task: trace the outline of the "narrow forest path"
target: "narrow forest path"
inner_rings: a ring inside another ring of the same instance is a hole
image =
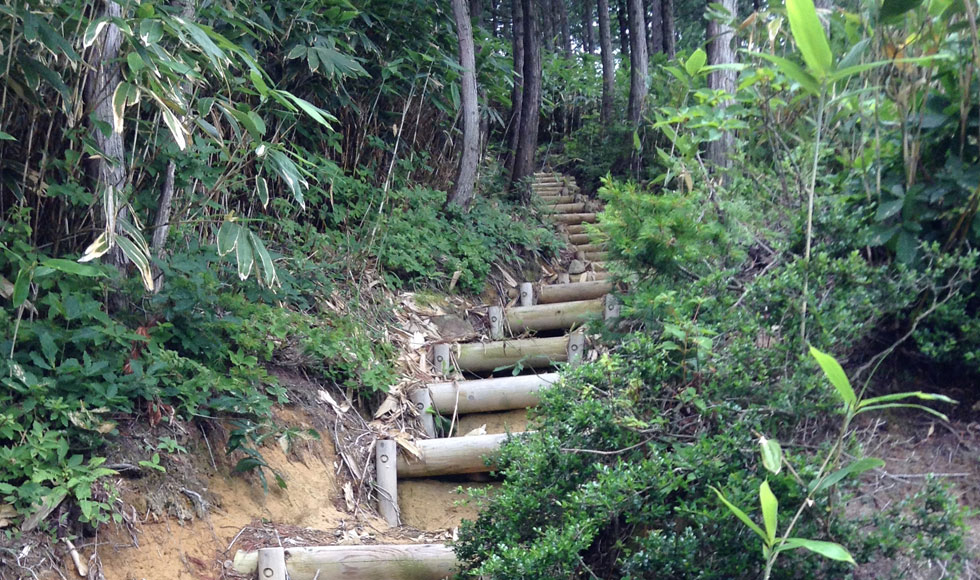
[[[570,244],[556,283],[526,282],[517,287],[505,303],[488,306],[485,313],[489,326],[489,340],[439,343],[431,347],[432,380],[408,394],[418,410],[421,429],[428,437],[409,441],[398,437],[376,442],[376,488],[379,512],[392,527],[405,526],[425,532],[456,529],[464,518],[475,518],[478,508],[456,492],[460,488],[492,487],[495,483],[485,474],[493,470],[492,457],[503,442],[527,429],[527,409],[538,404],[540,390],[558,380],[560,366],[580,363],[588,348],[585,326],[595,319],[611,320],[619,317],[603,237],[594,226],[601,204],[582,195],[573,178],[554,172],[535,173],[531,189]],[[237,554],[235,571],[269,580],[280,579],[282,569],[288,570],[290,580],[342,577],[349,580],[364,578],[444,578],[456,562],[451,548],[442,544],[412,544],[406,545],[334,546],[314,548],[274,548]]]

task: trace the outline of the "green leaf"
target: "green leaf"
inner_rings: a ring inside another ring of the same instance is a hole
[[[179,149],[182,151],[186,148],[187,144],[185,136],[185,131],[173,111],[154,93],[150,93],[153,98],[157,103],[164,121],[173,137]]]
[[[704,50],[699,48],[693,52],[684,64],[686,72],[692,77],[696,76],[704,66],[707,60],[707,56]]]
[[[810,74],[797,64],[787,59],[773,55],[762,53],[750,53],[774,64],[784,74],[799,83],[804,89],[812,94],[817,95],[820,93],[820,83]]]
[[[839,363],[831,356],[823,352],[810,345],[810,353],[816,360],[828,379],[838,392],[848,407],[852,407],[856,404],[857,399],[853,389],[847,377]]]
[[[801,538],[788,538],[776,551],[781,551],[802,548],[812,551],[833,560],[847,562],[857,565],[853,558],[845,548],[839,544],[831,542],[803,539]]]
[[[716,494],[725,506],[741,521],[761,538],[763,542],[767,542],[767,534],[755,523],[740,509],[726,499],[722,493],[716,488],[712,486],[709,486]]]
[[[808,488],[811,496],[821,492],[835,485],[845,478],[851,475],[858,475],[872,469],[880,468],[885,466],[885,462],[880,459],[874,458],[864,458],[853,462],[841,469],[825,477],[815,479],[809,484]]]
[[[787,0],[786,5],[787,14],[793,36],[808,67],[819,78],[824,78],[832,69],[832,56],[827,38],[822,25],[817,15],[813,0]]]
[[[239,278],[244,281],[249,277],[254,265],[254,255],[252,249],[252,245],[246,240],[241,240],[236,246],[236,250],[235,254]],[[241,230],[247,232],[244,227]]]
[[[225,256],[236,248],[238,244],[245,243],[246,231],[237,224],[231,221],[226,221],[222,223],[217,236],[217,251],[220,256]]]
[[[898,235],[896,245],[896,257],[898,261],[904,264],[911,264],[914,260],[918,251],[919,242],[916,236],[903,228]]]
[[[83,252],[82,258],[79,258],[78,262],[83,263],[91,261],[100,257],[109,251],[110,247],[109,242],[109,238],[107,232],[102,232]]]
[[[635,151],[640,151],[642,147],[641,141],[637,130],[634,130],[633,135],[633,146]]]
[[[124,220],[119,221],[122,231],[122,235],[116,235],[115,240],[124,255],[134,264],[140,274],[145,289],[151,293],[155,288],[150,260],[150,252],[142,233],[132,224]]]
[[[857,413],[861,413],[878,410],[894,408],[904,408],[915,409],[923,411],[933,415],[945,421],[949,421],[948,417],[944,414],[931,408],[922,405],[905,403],[891,403],[889,404],[873,405],[865,407],[861,407]]]
[[[774,474],[778,474],[781,470],[783,455],[780,444],[774,439],[768,439],[761,436],[760,441],[761,452],[763,464],[766,469]]]
[[[249,231],[249,240],[252,246],[254,254],[258,255],[260,264],[259,267],[261,271],[262,281],[270,288],[278,283],[277,272],[273,261],[264,244],[258,236]]]
[[[20,307],[26,301],[29,291],[31,280],[33,276],[33,264],[29,267],[22,267],[18,272],[11,297],[12,305],[15,308]]]
[[[947,396],[933,393],[926,393],[919,390],[914,392],[906,392],[880,396],[864,400],[859,406],[859,408],[871,405],[884,403],[912,398],[929,401],[938,401],[951,404],[957,404],[957,401]]]
[[[105,275],[103,271],[96,267],[78,263],[74,261],[62,259],[46,259],[39,262],[44,266],[69,274],[90,277],[96,277]]]
[[[302,192],[310,186],[301,175],[297,167],[288,156],[279,150],[270,148],[267,152],[268,159],[272,162],[276,171],[285,182],[292,193],[294,198],[301,208],[305,209],[304,193]]]
[[[83,34],[83,48],[87,49],[93,45],[103,30],[108,24],[108,20],[104,18],[100,18],[89,23],[89,24]]]
[[[139,91],[137,87],[131,84],[124,82],[120,82],[115,89],[112,100],[113,127],[113,131],[118,134],[123,133],[124,123],[124,117],[125,109],[128,105],[135,104],[139,98]]]
[[[256,176],[256,190],[261,203],[262,203],[263,209],[267,208],[269,200],[269,193],[267,180],[261,176]]]
[[[880,18],[883,22],[890,23],[894,23],[898,21],[899,17],[921,5],[923,0],[884,0],[879,13]]]
[[[2,131],[0,131],[0,141],[16,141],[15,137],[9,134]]]
[[[777,529],[778,511],[778,502],[769,485],[768,481],[764,481],[760,486],[759,494],[766,534],[768,538],[767,545],[772,546],[774,543]]]

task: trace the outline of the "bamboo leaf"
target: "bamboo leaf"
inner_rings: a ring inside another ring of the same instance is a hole
[[[814,552],[833,560],[847,562],[857,565],[853,558],[845,548],[839,544],[831,542],[804,539],[800,538],[788,538],[776,551],[781,551],[799,548],[803,548]]]
[[[136,241],[125,235],[116,236],[116,242],[123,253],[136,268],[140,274],[145,289],[151,293],[154,289],[154,284],[149,255]]]
[[[760,441],[761,452],[763,464],[766,469],[774,474],[778,474],[781,470],[783,455],[781,447],[777,441],[773,439],[769,439],[761,436]]]
[[[905,403],[892,403],[890,404],[873,405],[865,407],[861,407],[858,411],[858,413],[862,413],[877,410],[896,408],[907,408],[920,410],[933,415],[945,421],[949,421],[948,417],[944,414],[931,408],[922,405]]]
[[[249,231],[249,240],[253,249],[253,254],[258,255],[262,281],[270,288],[278,283],[277,272],[272,258],[261,239],[253,233]]]
[[[693,52],[684,64],[686,72],[692,77],[696,76],[704,66],[707,60],[707,56],[704,50],[699,48]]]
[[[787,14],[794,39],[808,67],[819,78],[825,77],[832,69],[832,56],[827,38],[822,25],[817,15],[813,0],[787,0],[786,5]]]
[[[83,34],[83,48],[87,49],[93,45],[103,30],[108,24],[108,20],[103,18],[91,22],[86,28]]]
[[[109,241],[109,237],[107,232],[102,232],[83,252],[82,258],[79,258],[78,262],[83,263],[97,259],[109,251],[111,247]]]
[[[810,351],[811,355],[815,358],[822,369],[825,375],[841,396],[845,403],[850,407],[854,406],[857,400],[855,393],[847,377],[839,363],[831,356],[811,346]]]
[[[784,74],[797,82],[807,91],[815,95],[820,93],[820,84],[814,77],[797,64],[787,59],[770,54],[753,52],[752,55],[759,57],[772,63]]]
[[[777,529],[778,509],[778,501],[772,492],[767,480],[760,485],[759,495],[760,497],[760,502],[767,539],[767,545],[771,547],[774,543]]]
[[[40,262],[40,265],[69,274],[87,277],[96,277],[105,275],[103,271],[96,267],[78,263],[76,261],[61,259],[45,259]]]
[[[263,209],[267,208],[269,200],[269,193],[267,180],[261,176],[256,177],[256,189],[260,202],[262,203]]]
[[[717,488],[710,486],[710,487],[716,494],[722,503],[741,521],[761,538],[763,542],[768,543],[767,535],[758,525],[749,518],[747,514],[736,506],[727,500],[725,497]]]
[[[823,478],[818,478],[813,480],[808,487],[812,496],[835,485],[845,478],[851,475],[857,475],[876,468],[884,467],[885,462],[876,458],[864,458],[853,462],[841,469]]]
[[[899,17],[921,5],[923,0],[884,0],[879,13],[880,18],[883,22],[894,23],[898,21]]]
[[[23,267],[19,270],[13,287],[13,291],[11,297],[11,303],[14,308],[20,307],[26,300],[29,293],[30,285],[34,269],[33,264],[29,267]]]
[[[217,251],[220,256],[225,256],[236,248],[239,243],[242,243],[245,236],[244,230],[236,223],[226,219],[219,229],[217,237]]]

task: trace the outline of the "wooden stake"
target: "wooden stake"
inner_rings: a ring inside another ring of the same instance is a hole
[[[454,412],[461,414],[513,410],[536,406],[539,401],[538,391],[558,381],[558,373],[543,373],[535,375],[525,375],[488,379],[435,383],[427,384],[427,389],[430,394],[433,407],[441,413],[450,414]]]
[[[489,466],[485,458],[493,456],[499,449],[502,443],[513,435],[507,434],[482,435],[421,440],[414,441],[421,453],[421,459],[409,459],[399,456],[397,463],[398,476],[403,478],[430,477],[445,475],[487,472],[493,470],[492,460]]]
[[[568,337],[567,356],[568,363],[572,366],[577,366],[581,361],[584,352],[585,344],[585,335],[581,332],[575,332]]]
[[[257,551],[257,575],[259,580],[287,580],[287,575],[284,549],[280,547],[262,548]]]
[[[530,306],[534,304],[534,297],[533,286],[531,283],[525,282],[520,285],[520,306]]]
[[[558,274],[558,284],[570,284],[570,275],[566,272],[562,272]],[[541,302],[541,298],[539,296],[539,303]]]
[[[436,344],[433,348],[433,363],[435,371],[435,374],[446,376],[452,373],[452,363],[450,355],[450,344]]]
[[[605,297],[604,320],[608,322],[611,322],[620,318],[621,306],[615,296],[608,294]]]
[[[530,330],[543,330],[566,329],[585,323],[590,319],[599,317],[604,307],[601,299],[544,304],[527,307],[517,307],[505,309],[505,316],[508,327],[512,333],[518,333]]]
[[[567,357],[567,337],[556,337],[554,338],[545,338],[510,340],[482,343],[469,343],[456,345],[456,363],[461,370],[470,371],[491,371],[498,368],[511,366],[519,363],[525,368],[538,368],[565,361]]]
[[[488,309],[488,315],[490,326],[490,337],[495,340],[500,340],[504,338],[504,331],[503,326],[504,318],[503,309],[498,306],[490,306]]]
[[[456,567],[456,560],[452,549],[442,544],[408,544],[404,545],[365,545],[289,548],[284,551],[289,557],[288,569],[290,580],[336,580],[374,580],[383,579],[442,580],[453,575]],[[233,569],[242,575],[255,576],[258,568],[258,553],[238,551],[234,559]]]
[[[392,440],[377,440],[376,445],[376,472],[379,501],[379,511],[387,523],[393,527],[399,525],[399,517],[397,487],[397,443]]]
[[[419,388],[412,391],[410,395],[410,399],[415,405],[420,417],[420,421],[426,434],[430,437],[435,437],[435,423],[432,411],[432,401],[428,389],[424,388]]]
[[[537,292],[539,304],[545,304],[586,300],[602,297],[612,291],[612,284],[604,281],[593,281],[591,282],[580,282],[556,285],[543,285],[539,287]]]

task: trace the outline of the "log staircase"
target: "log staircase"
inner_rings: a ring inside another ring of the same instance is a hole
[[[406,515],[399,503],[399,487],[438,482],[438,478],[492,471],[492,457],[507,439],[520,436],[526,424],[525,410],[538,404],[540,390],[558,381],[557,367],[581,362],[587,346],[583,326],[594,319],[615,320],[620,314],[607,268],[605,244],[595,227],[599,205],[581,195],[573,179],[557,173],[535,173],[531,189],[567,238],[571,252],[566,270],[558,275],[558,284],[522,283],[512,297],[519,305],[487,307],[490,341],[432,345],[430,357],[438,378],[409,394],[419,413],[422,428],[428,437],[413,442],[417,452],[410,457],[399,451],[395,440],[376,441],[376,485],[380,513],[391,526],[400,526]],[[347,580],[382,578],[442,579],[456,563],[450,548],[439,544],[338,546],[315,548],[268,548],[236,557],[236,571],[266,580],[284,580],[286,570],[291,580],[343,578]],[[453,428],[447,438],[437,427],[436,416],[449,418]],[[493,433],[467,433],[470,426],[497,423]],[[447,502],[452,501],[448,491],[460,485],[456,480],[444,484]],[[508,421],[486,421],[499,413]]]

